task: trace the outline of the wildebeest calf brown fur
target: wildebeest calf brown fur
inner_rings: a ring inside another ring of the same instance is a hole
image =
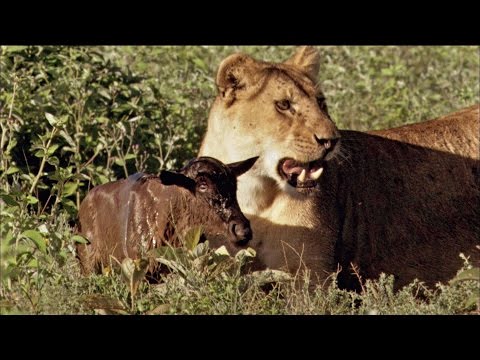
[[[91,190],[81,204],[79,212],[79,232],[89,240],[90,244],[77,246],[78,255],[83,273],[100,272],[103,267],[111,263],[110,255],[120,261],[126,257],[136,258],[144,252],[167,243],[174,246],[178,246],[182,237],[193,227],[201,226],[205,237],[213,242],[235,248],[246,244],[251,238],[252,234],[249,222],[239,208],[236,197],[236,178],[251,168],[257,157],[226,165],[213,158],[201,157],[191,161],[178,173],[163,170],[158,177],[139,173],[133,175],[128,178],[98,186]]]

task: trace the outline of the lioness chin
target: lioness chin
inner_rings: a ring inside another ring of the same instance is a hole
[[[285,269],[293,273],[308,267],[315,281],[321,282],[340,267],[339,286],[357,289],[359,280],[351,275],[351,264],[355,264],[363,278],[377,277],[381,272],[395,275],[397,288],[418,277],[429,285],[452,278],[463,263],[459,255],[462,251],[475,262],[480,258],[478,235],[480,231],[479,146],[479,109],[478,105],[436,120],[393,129],[373,132],[339,131],[330,118],[324,97],[316,81],[319,68],[319,54],[313,47],[302,47],[289,59],[282,63],[261,62],[243,54],[234,54],[222,61],[217,74],[218,95],[211,109],[206,134],[198,155],[215,157],[227,163],[254,156],[260,156],[253,169],[238,179],[238,198],[240,206],[252,223],[253,235],[252,245],[257,251],[256,268]]]

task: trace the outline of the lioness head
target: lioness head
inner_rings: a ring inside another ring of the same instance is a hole
[[[263,183],[260,187],[265,188],[265,181],[278,186],[278,190],[292,194],[307,193],[317,185],[317,181],[322,173],[324,164],[334,156],[339,145],[340,134],[329,116],[325,98],[317,84],[319,57],[317,50],[310,47],[302,47],[289,59],[282,63],[271,63],[256,60],[245,54],[233,54],[222,61],[215,79],[219,92],[210,113],[207,133],[199,154],[217,157],[223,161],[229,162],[259,155],[259,159],[248,175],[250,184],[255,178]]]

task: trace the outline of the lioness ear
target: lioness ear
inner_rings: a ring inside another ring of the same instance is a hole
[[[311,46],[303,46],[298,48],[293,56],[283,63],[296,66],[299,70],[309,77],[315,84],[317,81],[320,63],[320,56],[317,49]]]
[[[235,176],[236,177],[238,177],[248,171],[254,164],[259,157],[257,156],[258,157],[253,157],[246,160],[228,164],[226,165]]]
[[[247,89],[249,81],[252,77],[252,73],[257,62],[249,56],[244,54],[233,54],[224,59],[220,64],[216,79],[218,90],[222,97],[229,104],[233,103],[236,97]]]
[[[182,174],[165,170],[161,170],[159,177],[163,185],[169,186],[170,185],[174,185],[182,187],[194,193],[196,184],[194,180]]]

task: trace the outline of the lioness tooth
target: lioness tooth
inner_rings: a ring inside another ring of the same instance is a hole
[[[304,182],[306,177],[306,170],[304,169],[302,169],[302,171],[300,175],[298,176],[297,180],[301,182]]]
[[[309,177],[314,180],[317,180],[321,175],[323,171],[323,167],[320,167],[319,169],[312,173],[310,173]]]

